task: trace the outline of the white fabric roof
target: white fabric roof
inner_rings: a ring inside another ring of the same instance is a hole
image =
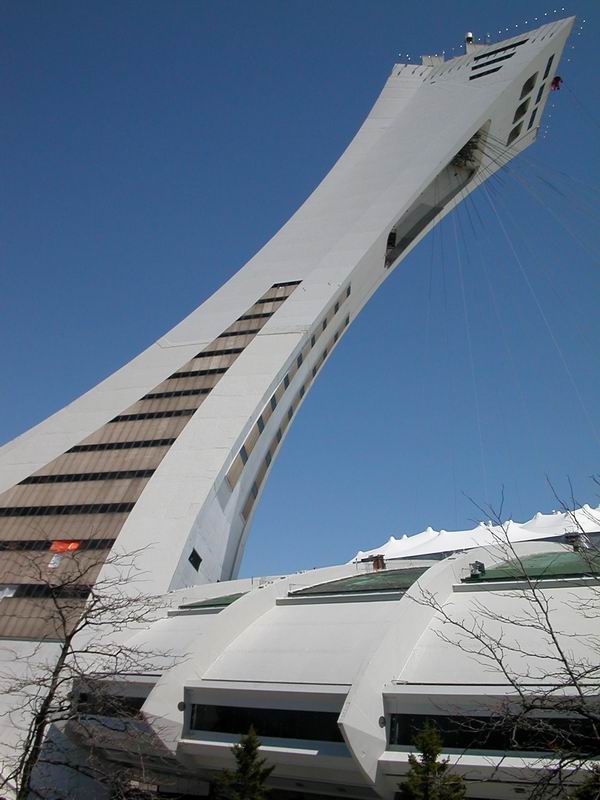
[[[402,558],[423,556],[469,549],[482,546],[492,546],[500,540],[506,541],[507,535],[510,542],[519,542],[545,539],[560,536],[566,533],[580,531],[587,533],[600,532],[600,506],[596,508],[585,505],[571,513],[553,512],[549,514],[537,513],[531,520],[521,523],[509,520],[501,526],[490,523],[481,523],[472,529],[460,531],[435,530],[429,527],[423,532],[398,538],[392,537],[380,547],[365,551],[359,551],[352,561],[356,561],[381,553],[387,560]]]

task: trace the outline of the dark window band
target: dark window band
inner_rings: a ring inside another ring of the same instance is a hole
[[[225,348],[221,350],[217,350],[203,351],[197,354],[194,358],[215,357],[225,355],[229,355],[238,354],[242,353],[244,348],[236,347],[238,348]],[[249,317],[242,317],[239,319],[246,319]]]
[[[5,551],[47,551],[52,547],[54,540],[11,540],[9,541],[0,541],[0,552]],[[75,552],[94,550],[106,550],[111,548],[116,539],[101,539],[79,540],[75,537],[68,541],[78,541],[79,545]]]
[[[469,80],[474,80],[499,71],[502,67],[496,67],[489,70],[484,71],[474,75],[469,76]]]
[[[499,56],[498,58],[492,59],[483,63],[473,65],[471,70],[483,69],[488,66],[497,63],[504,61],[513,57],[515,54],[514,52],[506,55]]]
[[[165,439],[146,440],[122,442],[112,442],[81,445],[76,445],[69,449],[66,453],[87,452],[114,450],[133,449],[137,448],[160,447],[170,446],[177,440],[174,438],[163,438]]]
[[[42,516],[69,515],[88,514],[119,513],[123,513],[130,512],[136,503],[130,502],[122,502],[120,503],[107,503],[64,505],[9,507],[0,508],[0,517],[19,517]]]
[[[525,39],[511,44],[498,49],[487,52],[477,56],[473,59],[475,62],[488,57],[494,55],[505,52],[507,50],[521,46],[527,43],[529,39]]]
[[[283,297],[275,297],[273,298],[262,298],[256,301],[255,305],[270,303],[280,303],[284,302],[287,298]]]
[[[171,380],[181,378],[214,375],[219,374],[223,374],[228,370],[225,368],[215,368],[213,369],[197,370],[185,371],[177,372],[168,377],[167,380]]]
[[[195,413],[196,409],[180,409],[176,410],[172,410],[145,412],[119,415],[111,420],[110,423],[114,423],[152,419],[179,417],[190,417]]]
[[[206,395],[210,393],[211,389],[207,388],[201,388],[197,389],[188,389],[159,392],[150,393],[144,396],[142,400],[158,399],[188,396]]]
[[[138,470],[126,470],[88,473],[76,473],[49,475],[37,475],[31,476],[21,481],[18,485],[42,484],[65,483],[87,481],[114,480],[124,479],[145,478],[151,477],[155,470],[153,469],[142,469]]]
[[[266,312],[262,313],[245,314],[238,318],[238,322],[239,321],[268,318],[272,316],[274,312]]]
[[[591,722],[584,717],[568,716],[533,716],[523,715],[518,717],[502,716],[465,716],[390,714],[389,745],[412,746],[415,735],[428,723],[433,724],[440,733],[445,749],[542,752],[561,749],[561,740],[565,742],[565,749],[583,753],[597,753],[597,740],[593,737]]]
[[[252,335],[260,332],[260,328],[253,329],[249,329],[240,331],[230,332],[225,332],[219,335],[217,338],[226,338],[234,336]]]
[[[295,286],[299,285],[302,281],[288,281],[286,282],[281,282],[273,284],[271,288],[281,288],[289,286]]]
[[[89,596],[92,587],[81,585],[64,585],[52,586],[45,584],[24,584],[0,584],[1,588],[14,588],[14,593],[6,598],[24,598],[22,597],[37,598],[84,599]]]
[[[252,725],[260,737],[269,737],[318,741],[344,742],[337,723],[339,712],[332,712],[263,708],[253,708],[192,704],[190,730],[195,730],[234,734],[246,734]]]

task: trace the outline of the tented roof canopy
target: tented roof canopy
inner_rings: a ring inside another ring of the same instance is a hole
[[[484,546],[493,546],[499,543],[510,543],[563,538],[565,535],[578,533],[587,534],[600,533],[600,507],[595,508],[585,505],[571,512],[553,512],[549,514],[537,513],[531,520],[521,523],[509,520],[499,525],[482,522],[472,529],[460,531],[435,530],[431,528],[413,535],[404,535],[400,538],[391,537],[387,542],[379,547],[366,551],[359,551],[352,561],[359,561],[381,554],[388,560],[407,558],[429,557]]]

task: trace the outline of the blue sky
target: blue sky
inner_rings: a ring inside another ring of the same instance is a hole
[[[587,0],[564,7],[520,0],[414,4],[377,0],[309,0],[281,2],[34,2],[2,2],[1,56],[5,73],[1,213],[3,383],[0,440],[7,441],[73,399],[134,356],[212,293],[274,234],[333,165],[368,112],[394,62],[459,47],[466,30],[498,39],[523,29],[525,21],[575,13],[579,20],[560,72],[566,83],[546,112],[543,137],[489,188],[495,211],[481,189],[403,262],[351,327],[294,422],[261,500],[242,569],[243,574],[266,574],[337,562],[395,535],[432,527],[460,529],[481,516],[471,501],[496,503],[504,485],[507,511],[520,520],[556,507],[546,476],[566,495],[569,476],[581,501],[600,503],[590,476],[600,471],[600,289],[598,228],[600,103],[597,62],[600,5]]]

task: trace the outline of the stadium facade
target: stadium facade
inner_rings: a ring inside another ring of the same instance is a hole
[[[28,647],[50,659],[59,635],[54,587],[67,577],[75,558],[86,580],[63,595],[76,619],[94,582],[118,579],[118,566],[110,554],[136,552],[144,591],[165,595],[169,613],[145,635],[166,652],[185,640],[187,658],[160,678],[132,679],[146,723],[136,722],[147,734],[163,771],[165,760],[179,792],[228,756],[233,725],[244,725],[252,709],[271,708],[269,731],[281,730],[283,715],[307,735],[269,745],[281,790],[331,795],[333,785],[355,797],[393,796],[393,771],[402,757],[389,755],[390,714],[417,700],[398,683],[410,663],[410,686],[421,670],[434,672],[440,661],[433,644],[417,670],[414,649],[431,622],[414,612],[409,624],[403,615],[412,587],[431,581],[448,595],[460,582],[466,556],[433,563],[404,561],[398,569],[375,570],[370,560],[362,578],[357,563],[257,584],[235,580],[256,505],[291,422],[326,360],[367,300],[424,236],[470,192],[535,141],[548,95],[573,19],[569,17],[494,44],[466,43],[465,54],[449,61],[426,55],[421,65],[396,64],[363,126],[329,174],[283,228],[222,288],[147,350],[89,392],[0,450],[0,635],[14,654],[27,658]],[[411,630],[403,640],[405,662],[394,661],[396,672],[383,673],[375,657],[400,628]],[[366,591],[314,592],[311,585],[357,579],[376,582]],[[564,543],[518,544],[526,552],[559,552]],[[106,757],[124,760],[115,741],[106,745]],[[137,596],[142,584],[130,579],[123,589]],[[328,734],[321,742],[313,738],[320,729]],[[214,723],[215,713],[230,722]],[[381,773],[382,752],[389,763]],[[325,644],[338,654],[329,659]]]
[[[358,556],[348,564],[263,579],[243,579],[181,590],[166,595],[163,615],[150,629],[133,635],[126,643],[134,649],[172,655],[175,665],[122,679],[83,682],[78,696],[83,716],[69,724],[67,734],[76,745],[97,753],[161,796],[199,797],[208,795],[220,770],[233,767],[231,748],[252,723],[260,737],[263,754],[275,769],[269,782],[275,800],[330,800],[341,797],[394,799],[407,774],[415,731],[430,720],[443,732],[444,754],[466,783],[468,797],[504,799],[520,794],[528,796],[554,761],[554,754],[512,740],[509,731],[485,722],[519,699],[518,689],[550,697],[558,680],[559,660],[547,629],[535,624],[531,595],[556,609],[552,622],[561,647],[579,651],[571,664],[593,662],[597,614],[575,616],[572,603],[596,609],[600,576],[598,553],[600,509],[583,508],[574,513],[552,513],[531,521],[531,541],[522,536],[522,526],[511,522],[457,533],[457,552],[430,550],[425,556]],[[520,646],[500,648],[499,659],[487,656],[475,637],[446,624],[447,608],[462,625],[476,630],[484,608],[490,610],[485,632],[491,641],[517,641]],[[113,720],[94,704],[94,685],[104,706],[107,695],[126,711]]]

